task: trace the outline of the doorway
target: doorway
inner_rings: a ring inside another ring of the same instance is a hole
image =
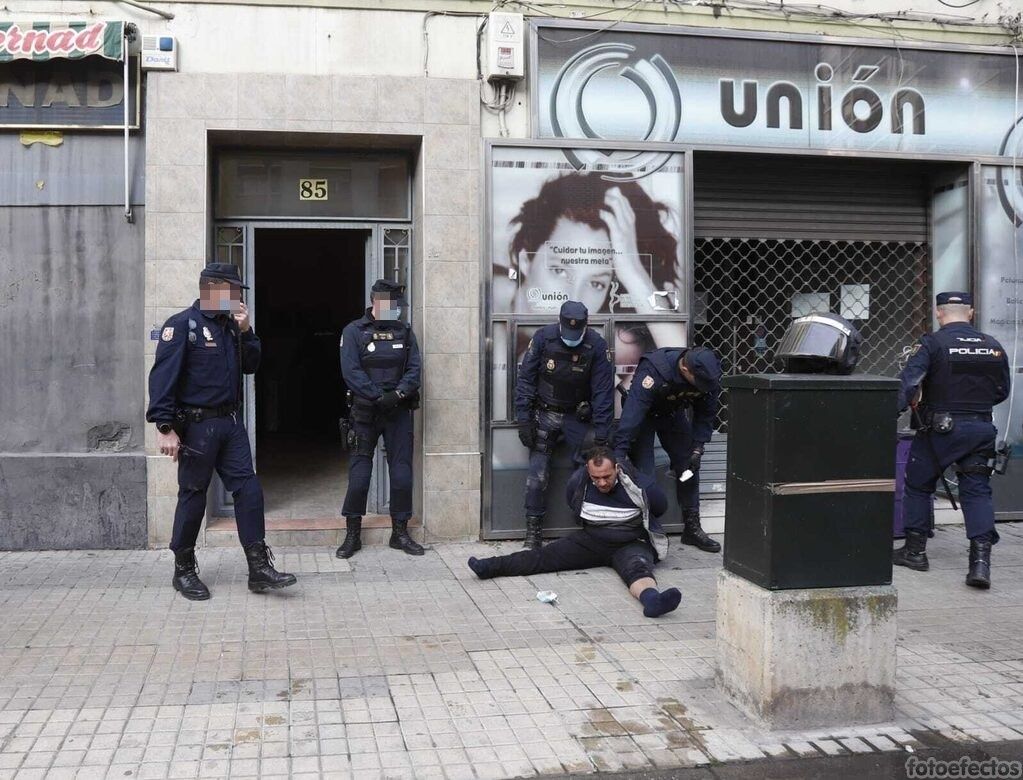
[[[254,378],[255,400],[255,432],[259,447],[258,471],[264,490],[267,520],[339,518],[347,486],[348,454],[341,446],[337,421],[343,413],[346,388],[340,372],[339,341],[343,327],[363,314],[365,306],[367,251],[373,231],[356,229],[257,228],[253,240],[254,299],[263,354],[261,366]]]

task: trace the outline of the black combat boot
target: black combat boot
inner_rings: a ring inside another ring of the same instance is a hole
[[[392,532],[389,543],[390,548],[402,550],[407,554],[419,556],[424,554],[424,548],[412,539],[409,535],[407,529],[408,520],[398,520],[392,518]]]
[[[293,574],[279,572],[271,565],[274,558],[271,549],[262,540],[249,545],[244,548],[249,568],[248,589],[254,592],[262,592],[269,589],[279,589],[293,585],[298,581]]]
[[[199,601],[210,599],[211,594],[207,587],[198,577],[198,567],[194,553],[194,548],[189,548],[185,550],[175,552],[175,570],[172,582],[174,589],[181,593],[186,599]]]
[[[361,533],[362,517],[355,518],[347,518],[346,523],[346,534],[342,544],[336,551],[335,556],[340,559],[346,559],[351,557],[362,548],[361,539]]]
[[[893,564],[910,568],[917,571],[927,571],[930,566],[925,552],[928,532],[906,529],[904,546],[893,553]]]
[[[542,531],[544,518],[541,516],[527,515],[526,520],[526,528],[524,542],[524,549],[536,550],[541,548],[543,543]]]
[[[698,510],[689,509],[682,512],[683,518],[683,531],[681,535],[681,543],[694,546],[703,551],[717,554],[721,549],[720,543],[712,539],[703,531]]]
[[[988,539],[976,539],[970,541],[969,562],[969,568],[966,580],[966,585],[982,589],[989,589],[991,584],[990,573],[992,542]]]

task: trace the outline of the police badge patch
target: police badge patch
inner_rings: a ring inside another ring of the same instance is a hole
[[[546,367],[548,371],[553,371],[555,367],[555,362],[553,359],[549,359],[546,363]]]
[[[167,342],[172,341],[174,333],[174,327],[165,327],[162,332],[161,337],[162,341]]]
[[[641,384],[644,389],[650,389],[654,387],[655,382],[652,376],[648,375],[649,376],[644,377]]]

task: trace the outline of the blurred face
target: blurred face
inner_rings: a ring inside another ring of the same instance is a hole
[[[215,281],[208,284],[204,283],[200,285],[200,309],[205,312],[214,313],[233,313],[239,311],[239,306],[241,299],[241,288],[227,281]]]
[[[603,459],[599,465],[590,460],[587,464],[587,468],[591,481],[598,491],[605,494],[610,492],[615,486],[617,479],[617,466],[609,459]]]
[[[611,254],[604,255],[599,262],[580,263],[579,260],[594,260],[592,253],[569,251],[573,249],[583,250],[588,247],[611,248],[606,230],[598,230],[562,217],[557,223],[547,242],[533,255],[523,252],[519,255],[519,267],[522,273],[517,311],[528,311],[536,307],[528,299],[529,289],[538,289],[544,293],[562,293],[568,299],[582,302],[590,312],[600,311],[608,297],[613,275]]]
[[[392,296],[385,293],[374,293],[372,306],[374,318],[380,320],[396,320],[400,318],[401,312],[400,299],[396,296]]]

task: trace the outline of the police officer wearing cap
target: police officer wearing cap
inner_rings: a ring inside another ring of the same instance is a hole
[[[679,479],[676,489],[684,526],[681,541],[707,552],[718,553],[722,547],[702,530],[699,512],[699,470],[706,442],[710,441],[719,404],[721,369],[717,355],[709,348],[659,348],[641,356],[623,407],[615,438],[614,449],[619,459],[629,456],[639,470],[651,476],[655,473],[654,434],[669,456],[671,468]],[[686,414],[692,408],[692,421]]]
[[[580,452],[592,426],[594,444],[606,446],[613,417],[613,374],[610,351],[604,338],[587,326],[588,311],[581,302],[567,301],[561,306],[559,322],[542,327],[533,335],[518,371],[515,393],[515,407],[520,441],[530,450],[529,467],[525,490],[526,529],[525,548],[536,549],[542,546],[542,529],[545,512],[550,460],[558,441],[563,438],[572,449],[575,462],[582,464]]]
[[[1004,348],[997,340],[970,325],[974,314],[972,296],[965,292],[944,292],[936,295],[938,330],[919,338],[900,377],[899,411],[913,407],[913,426],[917,428],[904,475],[905,546],[895,551],[892,563],[919,571],[927,571],[926,540],[932,533],[932,497],[941,474],[954,464],[958,479],[958,491],[970,543],[967,585],[983,589],[990,588],[991,547],[1000,539],[995,527],[990,478],[995,451],[996,429],[992,422],[992,407],[1009,397],[1010,371]]]
[[[249,440],[239,412],[242,373],[251,374],[258,370],[261,354],[260,341],[250,326],[247,307],[241,300],[242,285],[237,268],[224,262],[207,265],[200,275],[200,298],[189,308],[170,317],[163,326],[149,378],[150,403],[145,418],[156,425],[159,450],[177,462],[179,488],[170,548],[176,554],[173,587],[189,600],[209,600],[211,592],[199,578],[194,549],[205,511],[207,491],[214,469],[233,496],[237,528],[249,567],[248,588],[255,592],[295,585],[295,575],[278,572],[272,565],[273,556],[266,543],[263,492],[253,468]]]
[[[352,395],[352,417],[357,438],[356,448],[351,458],[348,487],[342,510],[347,522],[346,537],[336,552],[337,558],[350,558],[361,548],[361,525],[366,509],[375,449],[381,434],[384,439],[390,484],[390,506],[392,529],[389,546],[411,555],[423,555],[425,550],[409,536],[407,526],[412,514],[413,465],[413,410],[418,408],[421,373],[420,353],[412,328],[400,320],[405,306],[405,286],[380,278],[371,287],[371,305],[363,317],[348,324],[343,330],[340,346],[342,376]]]

